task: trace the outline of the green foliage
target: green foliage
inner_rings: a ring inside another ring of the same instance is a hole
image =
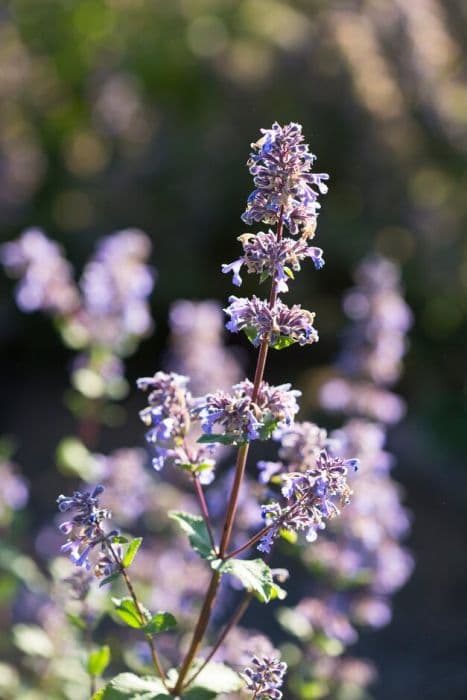
[[[177,625],[177,622],[175,618],[172,614],[165,612],[158,612],[151,618],[144,628],[144,631],[149,634],[156,634],[164,632],[171,629]]]
[[[110,583],[115,580],[121,576],[121,572],[118,571],[113,573],[109,576],[105,578],[99,583],[99,587],[102,587],[107,584]]]
[[[128,597],[122,598],[112,598],[112,601],[115,607],[115,613],[118,618],[124,622],[127,626],[138,629],[144,628],[151,618],[149,611],[140,604],[140,608],[141,614],[138,610],[132,598]],[[142,614],[144,620],[140,619]]]
[[[168,516],[177,522],[183,531],[188,535],[189,541],[193,549],[203,558],[208,559],[212,559],[216,556],[213,551],[208,531],[204,519],[200,516],[180,511],[171,511]]]
[[[132,563],[142,543],[143,539],[144,538],[140,537],[132,540],[128,547],[123,559],[122,563],[124,568],[128,568]]]
[[[111,659],[110,649],[108,645],[105,645],[100,648],[92,652],[89,656],[87,667],[89,674],[93,676],[101,676],[104,672],[109,664]]]
[[[226,573],[236,577],[240,581],[247,591],[254,593],[259,600],[266,603],[275,598],[279,597],[279,587],[274,583],[271,570],[261,558],[253,560],[229,559],[224,562],[217,560],[212,563],[212,567],[224,574]]]
[[[227,434],[220,434],[213,433],[209,434],[204,434],[196,441],[201,444],[205,444],[218,443],[226,445],[239,445],[245,443],[246,441],[243,437],[233,434],[225,433]]]
[[[166,698],[168,694],[161,680],[153,677],[139,677],[132,673],[122,673],[111,680],[107,685],[100,696],[98,694],[98,700],[157,700],[160,698]]]

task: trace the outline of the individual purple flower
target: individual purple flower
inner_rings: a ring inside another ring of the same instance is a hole
[[[256,401],[252,401],[253,384],[249,379],[232,386],[232,394],[221,391],[207,395],[198,400],[192,412],[197,417],[202,420],[202,431],[208,435],[212,434],[215,426],[222,427],[225,433],[235,441],[249,441],[257,439],[267,439],[276,427],[291,424],[299,409],[296,399],[301,392],[291,389],[289,384],[280,385],[276,387],[263,382],[260,387]]]
[[[275,502],[262,506],[262,513],[266,526],[271,527],[260,541],[258,549],[264,552],[269,552],[281,529],[291,532],[306,531],[306,539],[311,542],[316,539],[318,530],[324,529],[326,520],[339,515],[339,506],[349,501],[351,493],[347,480],[348,469],[356,469],[358,464],[356,459],[345,460],[338,457],[331,457],[326,450],[322,450],[314,465],[305,472],[287,473],[283,475],[282,495],[285,499],[285,505]]]
[[[278,689],[283,685],[285,674],[287,670],[287,664],[280,661],[279,657],[269,656],[264,656],[260,658],[253,656],[251,660],[251,667],[247,667],[242,674],[249,690],[253,693],[252,697],[256,700],[280,700],[283,696],[282,692]]]
[[[294,239],[286,237],[278,238],[271,229],[268,233],[260,232],[256,234],[246,233],[238,237],[245,253],[234,262],[222,265],[222,273],[233,272],[233,284],[241,287],[242,279],[239,272],[244,265],[249,273],[255,273],[261,275],[262,279],[266,276],[272,276],[278,293],[288,292],[288,280],[293,277],[293,273],[300,270],[300,262],[306,258],[311,258],[316,269],[321,269],[324,265],[323,252],[320,248],[309,246],[305,237]]]
[[[31,228],[24,231],[18,239],[0,246],[0,259],[9,274],[20,279],[16,289],[16,301],[22,311],[29,312],[40,310],[57,315],[65,315],[75,312],[78,308],[80,303],[78,290],[74,281],[72,267],[66,259],[60,246],[49,239],[40,229]]]
[[[68,554],[73,563],[88,570],[94,567],[94,572],[97,577],[109,575],[119,568],[118,555],[116,560],[112,552],[111,539],[119,534],[117,529],[107,533],[103,530],[102,523],[111,517],[110,511],[100,505],[100,496],[104,490],[104,486],[95,486],[93,491],[81,492],[76,490],[71,497],[60,495],[57,500],[58,508],[61,513],[69,512],[73,517],[60,525],[60,531],[67,536],[67,541],[61,548],[62,552]],[[98,550],[97,557],[91,557],[97,546]]]
[[[282,348],[293,343],[297,343],[302,346],[307,344],[311,344],[318,341],[318,334],[313,325],[315,314],[303,309],[298,305],[288,306],[278,299],[272,308],[267,301],[262,300],[253,295],[252,299],[229,296],[230,305],[224,311],[230,316],[230,320],[225,326],[232,332],[245,331],[252,341],[253,345],[257,346],[263,341],[267,339],[272,347]]]
[[[316,156],[309,152],[309,146],[305,144],[301,124],[291,123],[282,127],[276,121],[270,129],[262,129],[262,138],[251,146],[253,150],[248,161],[248,167],[254,179],[255,189],[248,198],[247,207],[242,217],[247,224],[261,221],[268,224],[275,224],[283,211],[283,221],[293,236],[302,232],[307,238],[314,234],[319,207],[318,196],[327,192],[327,187],[324,181],[330,177],[326,174],[317,174],[310,172]]]

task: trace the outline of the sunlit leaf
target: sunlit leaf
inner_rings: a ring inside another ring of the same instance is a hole
[[[123,562],[122,563],[124,568],[128,568],[132,563],[142,543],[143,538],[139,537],[132,540],[128,547],[128,548],[123,558]]]
[[[168,516],[177,522],[181,528],[188,536],[192,548],[203,558],[208,559],[215,557],[215,553],[213,552],[209,535],[205,521],[201,516],[179,511],[171,511]]]

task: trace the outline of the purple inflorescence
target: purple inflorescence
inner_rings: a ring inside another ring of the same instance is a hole
[[[212,434],[215,425],[222,427],[226,434],[239,441],[253,440],[268,437],[274,428],[291,424],[299,408],[296,399],[302,392],[290,389],[290,384],[286,384],[276,387],[263,382],[260,387],[256,401],[252,401],[253,384],[249,379],[232,386],[232,393],[220,391],[207,395],[199,400],[193,413],[202,420],[202,429],[205,434]]]
[[[191,415],[193,411],[194,400],[187,388],[188,378],[174,373],[167,373],[159,371],[152,377],[139,378],[136,385],[143,391],[149,391],[148,400],[148,406],[139,413],[142,421],[149,429],[145,436],[153,452],[152,462],[155,469],[159,471],[167,464],[185,468],[191,472],[199,474],[201,483],[208,483],[212,481],[215,463],[212,457],[215,449],[214,445],[203,445],[193,449],[187,438],[191,425]]]
[[[251,660],[252,666],[245,669],[242,675],[246,683],[249,690],[253,692],[253,697],[257,700],[279,700],[284,696],[279,689],[283,684],[285,674],[287,670],[287,664],[276,657],[270,656],[264,656],[260,658],[253,656]]]
[[[249,196],[246,210],[241,218],[248,224],[261,221],[271,225],[278,221],[282,211],[282,219],[292,235],[301,233],[307,236],[313,235],[319,208],[318,195],[327,193],[327,187],[324,181],[330,177],[326,174],[317,174],[310,172],[316,156],[309,152],[309,147],[304,142],[301,125],[293,123],[281,127],[278,123],[274,123],[271,129],[261,129],[263,136],[257,142],[252,144],[252,150],[248,164],[250,172],[253,176],[256,189]]]
[[[180,300],[171,305],[169,321],[171,329],[169,355],[167,363],[169,369],[189,377],[191,391],[198,395],[219,389],[227,390],[240,379],[243,373],[234,351],[223,344],[224,333],[222,308],[217,301],[196,302],[187,300]]]
[[[282,529],[291,532],[306,531],[306,539],[311,542],[316,539],[318,530],[324,529],[326,520],[340,514],[338,505],[347,503],[351,494],[347,481],[348,468],[356,469],[358,464],[356,459],[343,459],[330,456],[326,450],[321,450],[315,464],[304,472],[291,472],[282,475],[282,493],[286,502],[282,505],[276,501],[262,507],[262,515],[269,529],[260,541],[258,549],[267,553]]]
[[[95,576],[108,576],[119,568],[119,563],[112,553],[111,539],[119,534],[117,529],[105,534],[101,524],[112,516],[108,509],[101,507],[99,498],[104,490],[104,486],[96,486],[92,492],[85,492],[75,491],[71,497],[60,495],[57,500],[59,512],[69,512],[74,515],[70,520],[63,522],[60,526],[60,531],[68,538],[66,543],[61,547],[61,551],[67,554],[75,565],[90,570],[93,565]],[[93,562],[90,557],[98,546],[98,555]]]
[[[226,273],[233,272],[233,282],[236,286],[240,286],[242,282],[240,274],[241,267],[245,266],[248,272],[272,277],[278,293],[288,292],[288,282],[295,272],[300,270],[300,262],[306,258],[311,258],[316,269],[320,269],[324,266],[323,251],[319,247],[309,246],[305,237],[294,239],[286,237],[279,239],[271,229],[268,233],[260,232],[256,234],[246,233],[239,236],[244,252],[242,256],[233,262],[222,266],[222,271]]]
[[[297,303],[290,308],[278,299],[272,308],[269,303],[253,295],[252,299],[244,298],[239,298],[232,295],[229,299],[230,304],[224,311],[230,316],[230,320],[225,326],[232,332],[237,332],[245,329],[256,347],[267,338],[270,345],[280,347],[281,341],[287,344],[296,343],[302,345],[311,344],[318,341],[318,334],[313,325],[315,314],[303,309]]]
[[[130,337],[144,337],[152,328],[152,321],[147,299],[153,289],[154,281],[154,271],[145,263],[151,251],[150,241],[144,233],[135,229],[127,229],[103,238],[99,243],[96,253],[84,269],[80,284],[83,298],[83,311],[81,319],[92,337],[105,344],[122,344]]]
[[[48,239],[40,229],[31,228],[24,231],[18,240],[4,244],[0,248],[0,259],[9,274],[20,279],[16,289],[16,301],[22,311],[31,312],[42,310],[55,314],[64,315],[72,313],[78,309],[80,303],[78,290],[73,279],[73,271],[69,262],[65,259],[61,247],[56,243]]]

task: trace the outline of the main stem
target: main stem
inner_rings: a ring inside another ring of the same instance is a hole
[[[172,691],[174,695],[179,694],[184,686],[184,682],[193,660],[200,646],[209,621],[219,585],[221,576],[219,572],[213,571],[209,585],[191,643],[181,667],[177,682]],[[238,504],[238,500],[247,460],[249,449],[249,443],[245,443],[238,449],[234,481],[231,492],[219,550],[220,559],[225,559],[227,549],[230,541]],[[269,339],[265,338],[260,345],[254,378],[252,394],[252,403],[257,401],[263,379],[269,346]],[[282,239],[284,206],[280,210],[276,233],[278,240]],[[275,304],[277,297],[276,285],[273,278],[269,300],[269,304],[272,309]]]

